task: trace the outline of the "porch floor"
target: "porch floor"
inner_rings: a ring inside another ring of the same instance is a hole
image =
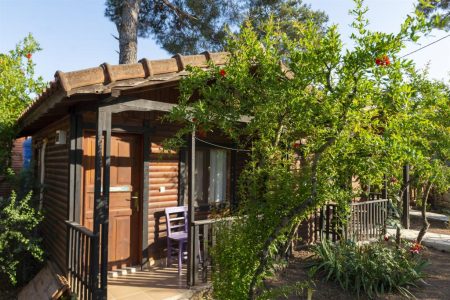
[[[113,278],[108,278],[108,299],[115,300],[168,300],[189,299],[195,291],[187,288],[186,279],[186,269],[184,268],[181,276],[178,275],[178,269],[175,267],[170,267],[168,268],[153,268],[149,270],[137,270],[136,273],[126,275]]]

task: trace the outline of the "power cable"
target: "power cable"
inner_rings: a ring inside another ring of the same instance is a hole
[[[424,49],[444,39],[450,37],[450,34],[449,34],[445,36],[422,47],[406,54],[400,57],[400,59],[415,53]]]
[[[242,152],[251,152],[251,150],[244,149],[232,148],[220,145],[215,144],[201,139],[196,137],[195,138],[195,139],[206,144],[219,148],[220,148],[233,151]]]

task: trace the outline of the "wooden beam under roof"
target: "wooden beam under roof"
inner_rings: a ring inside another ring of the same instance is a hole
[[[170,103],[139,98],[129,97],[123,97],[117,98],[111,97],[107,99],[101,104],[102,110],[106,111],[110,111],[112,113],[118,113],[126,111],[155,111],[170,112],[177,104]],[[249,123],[254,117],[244,115],[239,117],[239,122],[244,123]]]
[[[110,98],[105,102],[100,105],[102,111],[108,111],[112,113],[118,113],[126,111],[159,111],[168,112],[178,105],[169,103],[151,100],[146,99],[125,97],[121,97],[113,100]]]

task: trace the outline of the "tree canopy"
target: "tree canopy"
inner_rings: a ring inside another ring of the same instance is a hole
[[[204,51],[219,51],[223,49],[227,30],[235,31],[239,29],[240,24],[247,19],[256,24],[265,20],[271,15],[282,22],[287,29],[291,21],[312,21],[323,27],[328,18],[324,12],[312,10],[308,5],[303,4],[301,0],[252,0],[238,1],[204,0],[194,1],[178,0],[174,1],[160,0],[125,1],[107,0],[106,5],[105,16],[116,24],[120,32],[123,16],[123,9],[130,2],[137,6],[137,35],[144,38],[153,37],[159,45],[170,53],[195,54]],[[123,38],[119,35],[119,40]]]
[[[355,177],[362,183],[381,184],[384,174],[395,174],[406,162],[431,171],[435,162],[439,161],[439,167],[447,167],[444,153],[448,154],[449,126],[448,122],[449,104],[448,90],[443,84],[430,81],[417,71],[412,61],[399,56],[400,51],[405,48],[405,41],[416,40],[429,29],[423,14],[407,16],[398,33],[373,32],[367,29],[366,9],[361,0],[357,0],[355,9],[350,12],[354,18],[352,39],[355,45],[353,49],[345,49],[336,25],[330,26],[321,34],[322,29],[313,22],[292,22],[292,34],[286,34],[282,22],[271,19],[255,28],[250,21],[242,26],[240,31],[227,39],[226,49],[230,54],[227,65],[221,67],[213,65],[208,69],[190,68],[190,75],[182,81],[180,105],[171,112],[170,119],[186,124],[178,133],[179,141],[187,134],[200,129],[211,134],[221,132],[241,146],[251,149],[248,166],[240,178],[240,208],[237,221],[218,230],[217,246],[213,249],[215,265],[213,280],[216,297],[222,299],[253,299],[260,294],[262,278],[269,272],[295,231],[296,225],[314,209],[328,201],[338,202],[343,211],[356,192],[351,185],[351,178]],[[250,122],[244,125],[239,122],[241,116],[252,116]]]
[[[33,58],[32,57],[34,53],[40,50],[39,45],[31,34],[17,44],[15,49],[5,53],[0,53],[0,142],[2,146],[0,149],[0,175],[4,172],[9,165],[9,159],[11,152],[12,142],[16,134],[16,123],[17,119],[33,98],[37,95],[41,93],[45,85],[41,77],[35,78]]]
[[[430,22],[434,27],[448,31],[450,28],[450,0],[419,0],[418,9],[424,12]]]

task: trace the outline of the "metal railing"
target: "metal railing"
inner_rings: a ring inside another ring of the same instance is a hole
[[[68,275],[69,284],[72,292],[76,294],[78,300],[85,300],[95,299],[94,295],[97,289],[96,282],[98,282],[98,278],[95,278],[93,265],[92,261],[93,257],[94,246],[98,241],[98,236],[85,227],[75,222],[66,221],[68,232],[68,255],[67,259]]]

